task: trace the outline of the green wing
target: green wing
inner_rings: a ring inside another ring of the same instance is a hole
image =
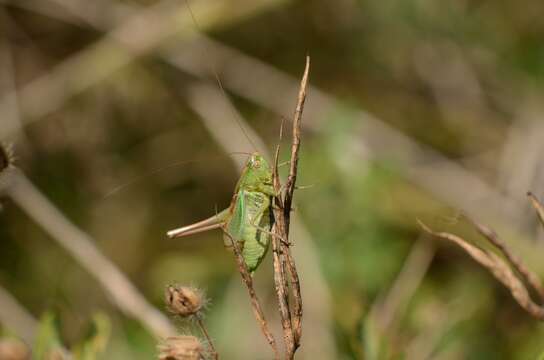
[[[246,220],[244,191],[240,190],[236,195],[234,202],[230,209],[232,215],[227,222],[226,230],[232,238],[233,240],[237,240],[242,247],[243,245],[243,230]],[[224,238],[224,245],[228,248],[232,247],[229,237],[225,235]]]
[[[270,234],[272,221],[270,211],[270,196],[261,192],[240,190],[237,194],[237,197],[232,212],[232,216],[227,225],[227,230],[234,240],[238,241],[242,248],[242,254],[250,272],[254,272],[266,254],[270,240]],[[224,240],[227,247],[231,246],[229,237],[226,235]]]

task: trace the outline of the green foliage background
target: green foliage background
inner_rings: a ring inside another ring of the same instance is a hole
[[[238,22],[209,29],[209,36],[298,78],[307,52],[312,56],[311,83],[339,100],[339,105],[324,117],[319,131],[305,130],[298,184],[310,186],[296,193],[296,215],[308,227],[331,298],[332,317],[331,336],[340,359],[403,359],[418,343],[427,345],[429,358],[458,359],[536,359],[544,349],[544,326],[524,313],[499,284],[457,248],[434,240],[428,241],[434,256],[425,276],[399,316],[394,329],[381,335],[369,314],[376,301],[387,294],[412,248],[422,239],[415,218],[421,218],[440,228],[460,233],[477,242],[477,236],[463,224],[452,221],[457,211],[404,174],[410,170],[386,153],[365,157],[352,149],[365,143],[353,135],[365,124],[355,109],[364,109],[409,138],[427,145],[501,193],[508,192],[501,179],[517,176],[500,159],[513,131],[541,122],[544,73],[544,22],[540,21],[544,5],[533,1],[444,1],[412,0],[350,1],[286,1]],[[167,241],[164,234],[167,229],[207,217],[228,204],[238,175],[230,160],[186,102],[186,91],[199,80],[184,74],[151,54],[138,59],[74,98],[52,113],[28,125],[14,140],[18,165],[66,216],[96,239],[96,245],[125,272],[150,301],[162,309],[163,287],[171,281],[203,285],[212,301],[208,313],[212,334],[221,340],[224,327],[220,308],[230,283],[238,278],[231,255],[223,250],[220,233],[210,232],[182,241]],[[112,332],[103,359],[150,359],[156,355],[154,339],[139,324],[121,314],[94,281],[25,214],[6,198],[0,213],[0,282],[36,317],[50,310],[60,317],[62,342],[72,348],[83,338],[90,318],[101,309],[112,321]],[[16,84],[20,88],[104,36],[85,24],[76,25],[28,10],[7,1],[0,6],[1,39],[11,47]],[[543,273],[542,240],[528,203],[516,224],[492,223],[537,273]],[[259,106],[230,93],[235,106],[272,151],[276,144],[280,118]],[[537,150],[520,150],[518,162],[522,163]],[[154,173],[176,161],[196,160],[182,165]],[[129,4],[149,6],[155,1],[125,1]],[[533,175],[542,171],[542,160],[530,169]],[[533,191],[542,196],[544,188],[535,181]],[[248,6],[245,1],[231,0],[230,6]],[[523,203],[524,193],[508,195]],[[462,185],[446,181],[444,190]],[[303,346],[312,346],[312,338],[304,337]],[[238,127],[233,120],[224,126]]]

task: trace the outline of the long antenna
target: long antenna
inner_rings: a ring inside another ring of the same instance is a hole
[[[165,171],[182,165],[186,165],[192,163],[196,163],[208,160],[220,159],[223,156],[216,156],[214,157],[209,157],[202,159],[198,159],[177,161],[169,164],[162,167],[157,168],[149,172],[139,176],[134,177],[127,181],[121,184],[116,186],[105,194],[102,199],[108,198],[117,193],[123,189],[129,186],[139,182],[152,176]],[[249,156],[252,154],[245,152],[231,152],[226,155],[245,155]]]
[[[244,135],[251,145],[253,147],[254,151],[258,151],[257,147],[248,134],[243,126],[243,122],[239,115],[233,108],[229,106],[230,111],[232,116],[235,120],[242,131]],[[212,72],[219,87],[221,92],[222,92],[226,99],[229,99],[228,95],[224,88],[221,80],[214,66],[213,62],[209,62],[208,64]],[[199,33],[203,33],[199,24],[189,4],[189,0],[185,0],[185,3],[196,28]],[[205,54],[207,58],[210,58],[207,53],[207,48],[204,48]]]

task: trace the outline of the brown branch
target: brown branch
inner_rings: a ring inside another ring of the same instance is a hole
[[[211,352],[214,359],[216,360],[220,359],[217,351],[211,339],[203,321],[201,317],[197,314],[196,318],[198,326],[199,326],[207,341],[210,347]]]
[[[497,280],[503,284],[510,292],[519,305],[532,316],[540,320],[544,320],[544,307],[537,304],[532,300],[527,289],[520,279],[515,274],[507,263],[500,257],[494,253],[483,249],[469,243],[460,237],[446,232],[436,232],[432,230],[420,221],[419,223],[423,230],[431,235],[454,243],[462,248],[476,261],[481,265],[489,270]]]
[[[247,288],[255,317],[260,326],[263,333],[273,350],[275,359],[280,359],[275,339],[269,328],[253,285],[252,279],[244,260],[238,244],[226,230],[224,234],[230,239],[237,263],[240,274]]]

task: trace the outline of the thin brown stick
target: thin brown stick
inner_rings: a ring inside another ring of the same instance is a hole
[[[432,230],[422,222],[418,222],[424,231],[436,237],[453,242],[462,248],[476,261],[481,265],[489,270],[497,280],[505,286],[510,292],[513,297],[524,310],[532,316],[540,320],[544,320],[544,307],[537,304],[532,300],[527,289],[520,279],[515,274],[507,263],[500,257],[494,253],[480,248],[453,234],[442,232],[436,232]]]
[[[290,252],[288,236],[290,224],[290,217],[298,167],[298,154],[300,146],[301,122],[306,95],[310,61],[307,56],[305,70],[302,78],[293,120],[291,155],[289,175],[282,195],[278,172],[279,144],[276,150],[274,162],[274,172],[273,176],[274,186],[279,195],[274,198],[275,206],[274,210],[275,222],[273,242],[274,260],[274,273],[276,289],[279,303],[286,348],[286,359],[293,359],[296,349],[300,346],[302,309],[302,302],[299,279],[295,264]],[[288,272],[294,303],[292,315],[289,306],[288,284],[286,277],[286,268]],[[280,132],[280,142],[282,137],[283,126]],[[284,239],[284,241],[277,240]]]
[[[294,335],[295,345],[295,349],[300,346],[300,341],[302,334],[302,317],[303,313],[302,302],[302,297],[300,287],[300,282],[298,274],[294,260],[289,249],[286,253],[287,263],[287,267],[290,277],[290,279],[294,301],[293,318]]]
[[[224,231],[225,235],[230,239],[237,263],[239,271],[248,291],[255,318],[259,324],[263,333],[274,352],[274,358],[279,360],[280,358],[275,339],[269,328],[256,293],[253,286],[252,278],[245,263],[238,244],[227,231]]]
[[[299,152],[301,140],[301,126],[302,114],[306,98],[307,91],[307,87],[310,65],[310,57],[306,56],[306,63],[304,73],[300,85],[297,104],[295,109],[293,121],[291,155],[289,175],[287,180],[284,198],[284,212],[286,229],[286,233],[289,234],[290,219],[292,203],[297,175],[298,167]]]
[[[202,319],[201,316],[197,315],[196,317],[197,323],[205,337],[209,345],[214,359],[216,360],[220,359],[217,351],[214,345]]]
[[[502,253],[510,265],[521,275],[522,279],[534,289],[538,294],[541,300],[544,300],[544,288],[538,276],[527,268],[516,255],[511,252],[503,241],[499,237],[497,233],[488,227],[473,220],[465,215],[464,216],[477,230],[483,236]]]
[[[281,249],[281,240],[277,237],[273,235],[272,239],[274,278],[275,289],[277,296],[282,327],[285,344],[286,359],[289,359],[293,357],[294,337],[291,316],[288,300],[289,296],[284,263],[284,255]]]
[[[544,228],[544,207],[537,197],[531,192],[528,192],[527,195],[530,199],[531,203],[537,212],[537,214],[542,225]]]
[[[299,152],[301,141],[301,125],[302,115],[306,98],[309,72],[310,66],[310,57],[307,55],[304,73],[301,81],[297,104],[295,110],[293,122],[291,155],[289,177],[288,175],[284,197],[284,204],[283,213],[285,220],[285,234],[284,238],[288,239],[293,198],[296,182],[298,167]],[[301,291],[300,290],[300,283],[296,266],[288,245],[282,243],[287,261],[287,266],[290,278],[294,303],[293,325],[294,329],[294,352],[300,345],[300,341],[302,334],[302,318],[303,312]]]
[[[274,204],[273,209],[275,221],[273,230],[274,236],[272,236],[273,261],[275,290],[277,296],[282,327],[285,345],[286,359],[292,358],[294,354],[293,350],[294,346],[294,336],[291,315],[289,305],[289,300],[288,285],[285,273],[285,261],[280,239],[285,234],[285,230],[283,214],[283,204],[281,196],[281,185],[278,172],[279,153],[283,136],[283,125],[284,123],[283,118],[280,127],[279,141],[276,150],[274,158],[273,175],[273,186],[278,195],[273,198]]]
[[[286,359],[293,359],[296,351],[300,345],[300,340],[302,332],[302,299],[300,289],[300,283],[294,260],[291,254],[289,236],[290,218],[298,168],[298,155],[300,147],[301,125],[302,114],[306,97],[310,60],[307,55],[306,64],[299,91],[293,121],[291,154],[289,175],[282,193],[278,170],[278,164],[280,145],[277,146],[274,159],[273,176],[273,186],[278,195],[274,197],[274,234],[272,238],[275,288],[278,300],[284,338]],[[289,304],[289,286],[286,276],[287,271],[291,287],[291,291],[294,301],[292,314]],[[280,129],[280,143],[283,135],[283,120]]]

